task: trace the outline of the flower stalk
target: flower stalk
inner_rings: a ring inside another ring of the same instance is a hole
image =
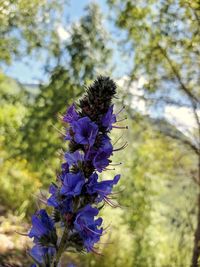
[[[64,229],[64,232],[63,232],[61,240],[56,253],[53,259],[51,267],[57,267],[60,261],[60,259],[62,255],[62,254],[65,250],[67,245],[68,233],[68,229],[66,226]]]
[[[117,184],[121,175],[116,175],[113,180],[100,180],[99,173],[109,169],[109,165],[114,166],[110,158],[114,152],[125,148],[126,144],[120,148],[114,149],[109,135],[112,128],[127,128],[116,126],[117,120],[117,114],[114,114],[112,100],[115,96],[116,92],[116,85],[110,78],[100,76],[91,86],[87,88],[85,95],[80,99],[79,103],[71,105],[67,110],[62,119],[66,129],[64,136],[65,140],[69,142],[68,150],[64,154],[64,161],[62,164],[60,173],[57,178],[57,180],[50,185],[49,190],[50,196],[46,201],[47,205],[53,209],[53,213],[50,217],[45,209],[38,211],[32,218],[32,227],[28,235],[33,238],[34,246],[30,251],[30,255],[36,263],[31,266],[46,267],[58,267],[62,254],[67,250],[72,249],[77,251],[96,252],[94,246],[100,239],[104,230],[102,226],[103,219],[98,216],[100,210],[106,203],[116,208],[116,204],[112,202],[112,192],[113,186]],[[57,229],[59,227],[64,229],[60,237]]]

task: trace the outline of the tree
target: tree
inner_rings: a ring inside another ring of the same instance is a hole
[[[196,177],[191,176],[195,181],[199,189],[197,205],[198,209],[197,214],[197,224],[195,233],[193,253],[191,266],[196,267],[198,264],[198,259],[200,255],[200,119],[199,115],[200,103],[199,71],[200,67],[200,51],[199,46],[200,36],[199,32],[200,10],[200,5],[198,1],[176,0],[178,1],[142,1],[128,1],[109,0],[110,5],[115,8],[116,14],[116,25],[127,32],[127,41],[129,41],[134,52],[134,61],[133,68],[130,74],[131,80],[138,80],[141,76],[145,80],[143,88],[144,92],[143,98],[152,106],[160,105],[164,108],[167,104],[178,107],[182,106],[191,110],[195,119],[195,126],[196,130],[192,131],[192,135],[188,136],[176,135],[161,125],[160,130],[167,135],[179,140],[187,147],[192,150],[196,158],[198,159]]]
[[[38,169],[43,170],[48,177],[53,175],[55,171],[52,171],[59,161],[56,154],[62,147],[62,143],[59,139],[59,132],[55,129],[61,129],[61,124],[58,120],[58,113],[64,112],[67,105],[82,93],[80,86],[88,82],[98,74],[103,73],[109,73],[109,61],[111,54],[111,50],[107,47],[108,35],[103,29],[102,15],[99,8],[95,3],[86,8],[85,14],[80,20],[71,26],[70,37],[61,44],[55,55],[56,66],[51,67],[48,71],[50,76],[49,83],[40,87],[40,92],[36,98],[23,129],[24,135],[23,139],[26,144],[26,147],[23,152],[30,162],[34,169]],[[47,169],[46,166],[55,166]],[[63,137],[64,132],[61,136]]]
[[[134,111],[134,120],[130,120],[128,132],[126,136],[129,145],[118,157],[115,161],[118,162],[120,158],[124,159],[123,163],[121,185],[125,187],[119,202],[125,210],[124,218],[132,234],[133,245],[132,250],[132,254],[133,265],[137,267],[146,266],[188,266],[190,261],[192,246],[192,240],[194,212],[191,208],[194,202],[196,189],[192,180],[187,178],[196,168],[193,153],[188,151],[177,140],[173,140],[159,132],[156,120],[147,117],[139,118]],[[187,203],[184,202],[187,198]]]
[[[42,186],[37,173],[30,171],[30,167],[27,161],[22,156],[13,156],[21,151],[23,146],[22,137],[20,133],[20,129],[23,125],[23,121],[28,110],[28,96],[25,88],[20,85],[15,81],[1,73],[0,77],[0,131],[1,135],[0,140],[0,166],[1,174],[0,179],[1,183],[0,194],[1,195],[0,199],[1,203],[0,208],[0,212],[6,213],[10,210],[21,216],[26,216],[32,210],[34,199],[29,198],[30,194],[35,193],[35,190]]]
[[[12,63],[13,58],[16,57],[20,59],[34,51],[39,51],[42,49],[53,50],[49,48],[52,47],[52,40],[51,36],[56,30],[56,23],[60,22],[62,17],[63,7],[62,0],[57,1],[53,0],[48,1],[46,0],[39,1],[37,0],[30,1],[24,0],[16,0],[18,1],[11,0],[3,1],[1,0],[0,19],[1,28],[0,31],[0,59],[1,63],[9,64]]]

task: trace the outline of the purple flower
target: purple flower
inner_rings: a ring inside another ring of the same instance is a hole
[[[65,137],[64,139],[70,141],[73,139],[73,135],[74,135],[72,127],[68,127],[70,128],[66,128],[66,132]]]
[[[63,181],[63,184],[61,188],[60,193],[63,195],[72,196],[76,196],[80,194],[83,186],[85,182],[85,178],[83,174],[84,173],[79,172],[77,173],[69,173],[65,174]]]
[[[88,194],[98,194],[98,199],[97,197],[98,202],[102,201],[108,195],[112,192],[112,187],[116,184],[117,184],[120,178],[120,175],[116,175],[113,180],[109,180],[98,182],[98,175],[95,173],[90,176],[88,184],[86,185],[86,189]]]
[[[79,116],[75,109],[75,105],[73,103],[68,109],[66,113],[63,118],[63,121],[69,123],[73,123],[71,122],[75,121],[79,119]]]
[[[103,135],[101,139],[101,142],[100,149],[104,150],[107,154],[111,155],[113,151],[113,147],[111,143],[110,139],[107,135]]]
[[[96,170],[100,172],[102,172],[104,168],[105,169],[109,164],[108,155],[105,151],[101,150],[99,150],[95,156],[93,160],[93,164]]]
[[[53,194],[53,195],[57,194],[58,190],[57,184],[56,186],[54,183],[52,183],[49,188],[49,193]]]
[[[113,114],[112,98],[116,93],[116,87],[114,82],[107,77],[99,77],[92,86],[88,87],[85,95],[80,99],[77,112],[74,103],[69,107],[63,117],[63,122],[68,124],[66,129],[65,140],[70,140],[68,149],[64,155],[64,162],[61,166],[61,170],[57,178],[56,183],[52,183],[49,189],[49,197],[46,204],[48,209],[52,209],[52,217],[49,216],[46,211],[42,209],[32,216],[32,226],[28,234],[30,238],[33,238],[34,246],[29,253],[34,260],[35,264],[31,267],[39,266],[44,267],[50,266],[55,263],[61,264],[61,254],[70,247],[80,252],[84,250],[88,252],[92,251],[95,252],[95,245],[100,239],[103,233],[102,220],[99,216],[99,202],[103,201],[113,206],[117,206],[111,201],[111,197],[113,186],[120,180],[120,175],[116,175],[113,180],[102,181],[98,181],[98,173],[106,170],[111,161],[110,157],[113,153],[113,147],[109,135],[111,129],[116,127],[116,117],[119,113]],[[56,231],[59,227],[59,241]],[[120,150],[127,145],[121,147],[114,151]],[[66,243],[63,249],[63,239]],[[73,267],[72,264],[67,267]]]
[[[44,209],[40,209],[36,214],[32,216],[32,227],[28,235],[29,235],[30,238],[34,237],[34,242],[36,243],[38,242],[55,244],[57,240],[56,231],[54,227],[54,223],[53,221],[48,215]]]
[[[76,151],[73,153],[65,153],[65,159],[66,159],[69,166],[72,166],[73,164],[77,165],[79,163],[77,162],[82,162],[84,159],[84,155],[79,152],[80,151]]]
[[[40,265],[41,266],[50,266],[51,262],[52,259],[56,251],[56,249],[52,247],[44,247],[37,245],[36,245],[29,251],[30,255],[36,263]],[[36,266],[35,264],[31,266]]]
[[[109,161],[108,159],[111,155],[113,151],[113,149],[112,145],[108,136],[103,136],[102,139],[102,143],[96,154],[93,159],[93,164],[97,171],[102,172],[102,170],[108,166],[109,165]]]
[[[72,126],[74,133],[74,140],[79,144],[93,146],[94,143],[98,132],[98,126],[87,117],[83,117],[78,120],[73,122]]]
[[[95,243],[99,241],[103,231],[103,228],[98,228],[101,226],[102,222],[102,218],[94,219],[95,216],[98,215],[99,210],[96,208],[94,208],[89,205],[87,205],[81,210],[77,213],[76,218],[74,222],[74,226],[83,240],[85,248],[86,248],[88,252],[92,250]]]
[[[68,173],[69,171],[69,165],[66,161],[64,164],[63,162],[61,167],[62,169],[62,173]]]
[[[47,204],[48,206],[52,206],[53,207],[61,212],[61,214],[64,214],[72,211],[72,199],[70,198],[64,198],[63,200],[59,200],[53,195],[48,199]]]
[[[47,205],[53,207],[61,212],[61,214],[67,213],[72,211],[72,198],[70,197],[64,197],[60,195],[59,189],[56,185],[52,184],[49,189],[49,192],[52,194],[47,201]]]
[[[110,107],[109,108],[106,114],[103,116],[102,121],[102,125],[110,131],[112,128],[112,124],[116,123],[116,116],[117,115],[113,114],[113,109],[114,105],[113,105]]]

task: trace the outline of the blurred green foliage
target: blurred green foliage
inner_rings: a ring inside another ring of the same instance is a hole
[[[43,48],[47,49],[52,52],[55,45],[51,37],[54,31],[55,30],[53,26],[56,22],[59,23],[62,15],[62,7],[64,3],[62,0],[52,0],[48,1],[44,0],[34,0],[30,1],[26,0],[0,0],[0,22],[1,26],[0,33],[0,60],[10,65],[12,61],[16,56],[19,59],[39,49]]]
[[[101,70],[108,74],[109,72],[109,61],[111,54],[111,50],[105,46],[108,38],[105,30],[100,30],[103,28],[102,21],[102,15],[97,5],[93,4],[85,10],[85,16],[81,18],[79,22],[72,25],[70,39],[64,43],[64,50],[60,51],[63,57],[67,56],[67,62],[58,62],[54,68],[50,72],[50,80],[48,84],[41,86],[40,91],[30,109],[23,131],[24,135],[23,140],[26,144],[24,152],[29,160],[31,160],[33,168],[45,172],[42,174],[52,177],[56,163],[58,167],[57,155],[56,155],[59,149],[63,148],[63,140],[58,137],[58,133],[56,129],[61,129],[61,125],[58,120],[58,115],[66,110],[67,106],[78,98],[83,92],[81,85],[86,84],[96,77]],[[38,161],[42,162],[39,167]],[[50,165],[50,169],[46,167]],[[94,54],[91,52],[95,50]]]
[[[150,0],[148,1],[141,0],[137,1],[124,0],[126,1],[116,0],[108,0],[111,6],[115,10],[114,17],[117,26],[127,32],[127,37],[124,42],[130,41],[131,45],[131,50],[134,51],[134,57],[133,68],[131,72],[132,79],[136,79],[142,76],[145,78],[145,82],[144,89],[150,92],[158,91],[160,94],[165,95],[165,100],[171,99],[175,101],[177,96],[176,91],[180,91],[182,96],[186,95],[193,100],[199,101],[200,91],[198,79],[199,75],[197,69],[199,69],[199,46],[200,36],[199,32],[200,2],[195,0],[163,1]],[[170,92],[174,93],[171,96]]]
[[[9,209],[15,211],[22,208],[22,212],[27,212],[33,202],[30,198],[30,194],[35,192],[41,185],[39,178],[36,173],[29,171],[27,160],[23,157],[15,155],[22,149],[22,137],[20,132],[27,109],[25,102],[25,93],[16,82],[1,74],[0,79],[0,86],[1,98],[0,102],[1,106],[0,111],[0,123],[1,127],[0,148],[1,146],[0,154],[1,159],[0,168],[1,174],[0,178],[1,186],[1,190],[0,199],[2,208],[6,210]]]
[[[1,30],[0,59],[7,64],[11,63],[14,57],[20,58],[33,52],[40,53],[41,49],[47,51],[47,59],[44,65],[49,77],[48,82],[35,88],[28,88],[0,72],[0,174],[0,210],[1,220],[12,221],[10,214],[21,218],[15,224],[21,224],[22,220],[30,221],[30,214],[37,208],[35,196],[42,189],[47,190],[49,183],[54,180],[62,162],[61,151],[67,147],[60,132],[64,131],[57,117],[74,101],[83,93],[83,84],[87,85],[99,74],[111,75],[112,71],[112,52],[109,46],[110,36],[106,31],[101,12],[96,4],[92,4],[86,8],[84,16],[71,26],[70,37],[60,42],[53,23],[58,23],[64,7],[61,1],[35,1],[4,1],[0,11]],[[170,125],[170,130],[176,132],[178,139],[172,139],[160,129],[160,122],[147,116],[143,116],[131,108],[130,93],[123,88],[119,88],[120,99],[116,102],[119,110],[122,101],[130,104],[127,108],[129,129],[114,146],[119,147],[127,140],[130,146],[114,156],[113,162],[124,162],[114,171],[109,171],[103,175],[109,179],[117,172],[123,174],[116,196],[122,208],[113,209],[106,207],[101,211],[105,219],[105,227],[108,227],[107,234],[102,238],[99,249],[103,256],[91,254],[87,255],[66,254],[62,262],[72,262],[81,267],[112,267],[169,267],[190,266],[196,210],[195,199],[197,189],[192,177],[197,175],[197,158],[193,151],[180,142],[183,134]],[[117,23],[119,27],[127,29],[129,39],[134,43],[135,53],[135,67],[131,77],[138,76],[145,73],[152,88],[146,85],[147,92],[161,89],[165,78],[175,83],[175,77],[164,59],[161,50],[149,50],[164,40],[166,45],[170,45],[174,42],[186,50],[183,62],[176,61],[176,68],[181,71],[183,66],[188,71],[192,60],[195,64],[189,71],[194,72],[196,62],[191,59],[188,40],[176,40],[177,32],[170,32],[166,28],[164,33],[159,31],[162,27],[170,25],[170,18],[173,14],[166,12],[170,2],[162,0],[163,8],[160,12],[160,17],[155,17],[151,8],[155,1],[141,2],[141,6],[134,5],[132,1],[109,1],[112,6],[117,8]],[[121,134],[120,130],[115,130],[112,136],[114,144]],[[151,25],[156,18],[156,38],[152,34]],[[191,87],[190,93],[198,96],[198,87]],[[191,14],[187,10],[180,15],[190,19]],[[1,234],[9,232],[1,222]],[[196,36],[193,43],[195,45],[200,37]],[[180,0],[180,5],[184,6],[186,2]],[[169,127],[168,123],[164,122],[165,127]]]

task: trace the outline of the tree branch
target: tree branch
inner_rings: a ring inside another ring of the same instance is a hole
[[[197,147],[188,140],[186,139],[182,139],[175,135],[169,132],[164,131],[161,129],[160,128],[160,132],[163,133],[168,136],[179,141],[184,144],[191,148],[195,153],[195,154],[200,155],[199,150]]]
[[[164,49],[158,44],[157,46],[158,48],[166,59],[171,68],[171,69],[175,75],[179,83],[181,88],[186,94],[189,98],[189,99],[198,103],[200,102],[200,98],[199,100],[198,97],[191,93],[191,92],[185,85],[182,81],[180,74],[177,69],[174,65],[172,61],[168,55],[165,49]]]

